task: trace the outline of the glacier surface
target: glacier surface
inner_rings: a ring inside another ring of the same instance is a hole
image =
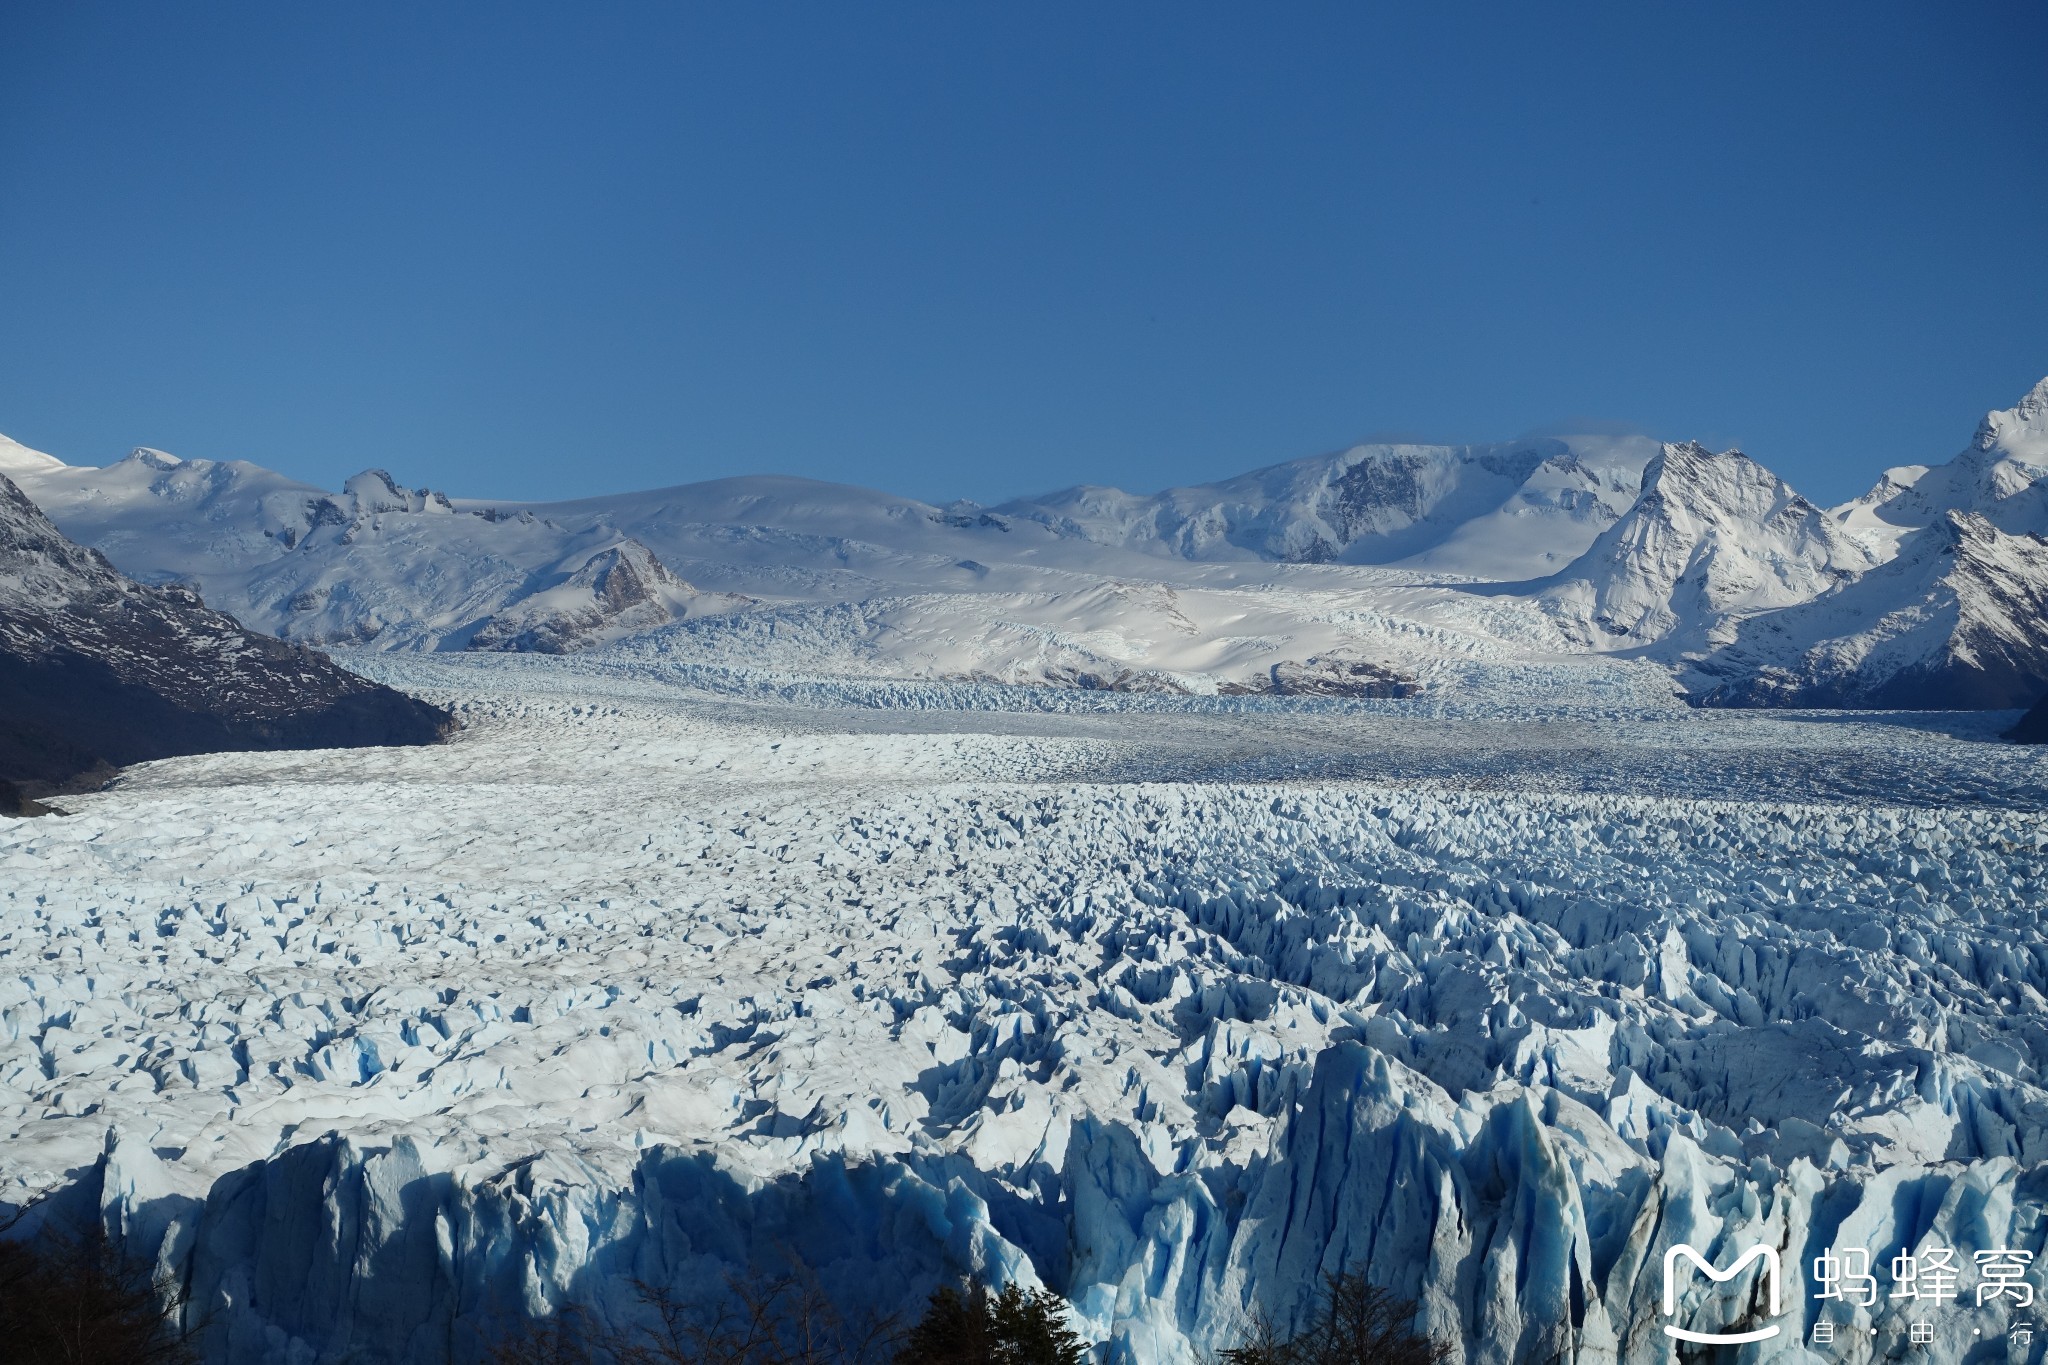
[[[655,651],[566,658],[364,655],[352,663],[459,712],[467,728],[447,747],[194,757],[143,765],[58,819],[0,822],[0,1201],[54,1190],[44,1215],[96,1218],[189,1287],[210,1362],[475,1359],[504,1315],[581,1309],[627,1320],[635,1277],[704,1292],[725,1271],[799,1255],[839,1300],[911,1312],[941,1277],[965,1271],[1057,1289],[1112,1362],[1194,1362],[1232,1341],[1254,1309],[1298,1320],[1323,1269],[1357,1268],[1407,1294],[1468,1365],[1671,1360],[1658,1282],[1668,1248],[1778,1247],[1790,1278],[1779,1336],[1741,1348],[1745,1361],[1894,1359],[1910,1314],[1889,1300],[1841,1314],[1843,1344],[1812,1355],[1809,1265],[1829,1248],[2041,1248],[2048,1233],[2048,949],[2048,753],[1992,742],[2010,716],[1691,711],[1648,692],[1585,705],[1117,696],[714,669]],[[1922,1359],[1973,1362],[2026,1313],[2005,1299],[1977,1308],[1966,1285]],[[1690,1281],[1675,1320],[1705,1326],[1757,1317],[1759,1285]]]

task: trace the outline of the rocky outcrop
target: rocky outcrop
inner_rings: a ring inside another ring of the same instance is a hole
[[[534,592],[487,620],[469,640],[468,649],[561,654],[674,622],[707,609],[729,610],[750,600],[730,594],[703,594],[671,571],[653,552],[636,540],[628,539],[592,554],[558,583]]]
[[[2033,744],[2048,744],[2048,695],[2044,695],[2042,699],[2034,704],[2022,717],[2019,723],[2006,733],[2006,738],[2015,742]]]
[[[103,780],[115,766],[194,752],[429,743],[452,724],[447,712],[352,674],[318,652],[250,632],[181,587],[147,587],[117,572],[101,554],[68,541],[10,480],[0,475],[0,776],[20,799]]]
[[[1417,680],[1389,667],[1369,661],[1333,656],[1314,656],[1304,661],[1282,660],[1250,681],[1226,683],[1218,687],[1219,694],[1375,698],[1401,698],[1416,695],[1421,689]]]

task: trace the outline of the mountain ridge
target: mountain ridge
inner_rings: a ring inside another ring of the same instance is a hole
[[[249,463],[182,460],[147,448],[101,470],[67,466],[11,443],[0,452],[55,520],[146,581],[193,585],[251,627],[289,639],[383,649],[597,649],[652,631],[707,656],[768,632],[715,625],[733,612],[789,620],[820,664],[909,677],[968,677],[1064,685],[1082,677],[1193,691],[1270,690],[1320,659],[1339,676],[1453,677],[1452,659],[1542,671],[1577,660],[1654,663],[1697,704],[2010,706],[2048,690],[2048,631],[2034,612],[2048,597],[2048,572],[2028,538],[2048,534],[2048,378],[2011,408],[1988,413],[1965,450],[1943,464],[1892,467],[1861,498],[1824,510],[1747,454],[1637,436],[1545,436],[1485,445],[1370,444],[1145,496],[1085,485],[995,505],[931,503],[849,485],[763,474],[541,504],[452,497],[366,469],[333,494]]]
[[[1731,618],[1798,604],[1827,593],[1845,578],[1874,566],[1866,551],[1837,531],[1830,517],[1770,471],[1738,450],[1715,453],[1695,442],[1665,443],[1647,467],[1641,493],[1627,512],[1545,588],[1544,595],[1591,646],[1601,633],[1627,644],[1649,644],[1677,637],[1684,643],[1708,647],[1723,642]]]
[[[430,743],[453,725],[448,713],[340,668],[323,654],[250,631],[180,586],[145,586],[119,573],[101,552],[69,541],[5,473],[0,473],[0,804],[21,811],[29,798],[104,780],[115,768],[143,760],[220,750]]]
[[[1088,484],[1000,504],[992,510],[1099,543],[1169,552],[1180,558],[1393,564],[1427,559],[1462,528],[1483,517],[1550,514],[1551,553],[1574,522],[1610,523],[1619,512],[1614,494],[1633,494],[1650,455],[1648,438],[1548,438],[1481,445],[1377,444],[1277,464],[1211,483],[1176,487],[1148,496]],[[1515,547],[1484,567],[1505,577],[1532,577],[1543,565],[1538,553]]]

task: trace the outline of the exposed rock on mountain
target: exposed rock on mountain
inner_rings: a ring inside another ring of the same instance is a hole
[[[1415,695],[1421,689],[1415,679],[1372,661],[1318,655],[1302,662],[1287,660],[1271,665],[1264,676],[1250,683],[1227,683],[1218,688],[1220,694],[1264,694],[1292,696],[1399,698]]]
[[[2006,738],[2019,743],[2040,744],[2048,743],[2048,695],[2044,695],[2042,699],[2029,709],[2014,728],[2006,733]]]
[[[2043,379],[2012,408],[1987,413],[1968,448],[1943,466],[1902,466],[1887,470],[1870,492],[1834,512],[1845,528],[1867,540],[1886,558],[1891,546],[1913,530],[1939,523],[1950,510],[1977,514],[2006,534],[2048,533],[2048,377]]]
[[[432,743],[452,723],[445,712],[348,672],[314,651],[250,632],[179,586],[146,587],[118,573],[99,552],[69,542],[9,478],[0,474],[0,778],[12,786],[6,797],[31,796],[101,779],[116,765],[179,754],[223,750]]]
[[[514,650],[559,654],[676,621],[708,610],[729,610],[752,600],[732,595],[701,593],[673,573],[645,546],[631,539],[592,555],[557,585],[534,592],[485,623],[469,640],[469,649]]]
[[[2001,708],[2027,705],[2048,689],[2048,498],[2048,379],[2011,408],[1986,414],[1971,445],[1947,464],[1889,469],[1870,493],[1829,513],[1835,542],[1850,540],[1875,562],[1851,581],[1775,612],[1751,615],[1717,637],[1718,651],[1685,660],[1681,675],[1697,699],[1713,704],[1935,708]]]
[[[404,488],[386,470],[370,469],[348,479],[340,493],[329,493],[244,462],[186,461],[156,450],[140,449],[107,469],[76,469],[52,460],[22,472],[31,493],[60,525],[69,525],[142,580],[193,586],[253,629],[313,644],[373,644],[381,648],[461,648],[488,630],[490,648],[566,648],[611,637],[593,622],[545,624],[559,613],[589,618],[592,601],[577,604],[576,574],[602,575],[613,562],[636,561],[611,592],[615,601],[635,596],[627,580],[648,574],[647,551],[605,524],[570,528],[525,510],[458,506],[437,490]],[[740,606],[747,599],[667,589],[650,578],[648,591],[698,614]],[[684,610],[642,611],[642,627],[681,618]]]

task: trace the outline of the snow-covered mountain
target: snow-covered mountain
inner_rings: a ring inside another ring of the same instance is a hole
[[[767,475],[551,504],[501,504],[403,488],[381,470],[356,475],[335,495],[245,463],[184,460],[144,449],[102,470],[42,462],[21,475],[57,521],[144,579],[189,584],[255,627],[293,640],[391,649],[566,650],[660,629],[670,653],[899,676],[980,678],[1019,683],[1205,692],[1313,690],[1377,695],[1432,667],[1567,649],[1566,641],[1532,608],[1417,589],[1417,573],[1344,566],[1185,562],[1093,541],[1021,516],[960,504],[945,507],[841,485]]]
[[[628,539],[594,553],[559,583],[531,592],[484,622],[469,639],[469,648],[559,653],[610,641],[686,618],[694,611],[701,615],[711,605],[722,607],[744,604],[748,599],[702,594],[678,577],[640,542]]]
[[[144,447],[105,469],[73,468],[53,462],[18,469],[17,476],[58,524],[85,538],[142,581],[188,585],[256,630],[308,643],[448,648],[481,638],[483,647],[563,648],[743,604],[741,597],[700,593],[670,572],[642,545],[601,524],[572,529],[528,512],[457,506],[439,492],[401,487],[386,471],[372,469],[349,478],[340,493],[330,493],[249,463],[186,460]]]
[[[1192,560],[1263,560],[1314,563],[1402,564],[1507,580],[1540,577],[1571,559],[1632,503],[1657,445],[1646,437],[1574,437],[1477,446],[1363,444],[1338,454],[1293,461],[1219,482],[1138,496],[1112,488],[1084,486],[1003,505],[996,512],[1099,543]]]
[[[1830,566],[1854,563],[1845,540],[1874,563],[1826,591],[1772,612],[1751,615],[1728,629],[1717,651],[1686,661],[1687,686],[1705,701],[1728,704],[1939,707],[2025,707],[2048,692],[2048,481],[2048,379],[2012,407],[1987,414],[1970,446],[1945,465],[1888,469],[1871,492],[1828,513],[1833,532],[1814,543],[1826,545]]]
[[[1948,510],[1939,522],[1904,535],[1890,560],[1825,597],[1742,621],[1722,649],[1689,663],[1689,687],[1714,704],[1936,708],[2023,707],[2048,694],[2048,542],[2033,534],[2007,535],[1978,513]]]
[[[1831,517],[1739,450],[1713,454],[1695,442],[1664,445],[1646,469],[1642,489],[1632,506],[1544,590],[1543,597],[1591,649],[1638,645],[1674,638],[1711,645],[1725,642],[1732,620],[1809,602],[1873,566],[1875,558],[1862,544],[1843,533]]]
[[[339,668],[320,653],[249,631],[229,616],[208,609],[184,587],[147,587],[119,573],[101,553],[69,542],[4,473],[0,473],[0,787],[38,794],[133,761],[211,750],[426,743],[438,737],[449,718],[437,709]]]
[[[1936,524],[1950,511],[1976,514],[2007,534],[2048,534],[2048,377],[2044,379],[2012,408],[1986,414],[1970,446],[1946,464],[1937,466],[1904,466],[1886,470],[1871,491],[1834,512],[1846,529],[1866,540],[1880,557],[1889,558],[1887,547],[1914,530]]]
[[[0,436],[0,473],[18,478],[57,471],[65,468],[63,462],[50,455],[32,449],[4,436]]]
[[[330,494],[255,468],[141,455],[81,471],[0,446],[5,468],[167,580],[217,582],[259,611],[325,586],[293,619],[307,634],[380,620],[360,667],[464,716],[447,747],[311,755],[224,753],[150,766],[56,821],[0,823],[0,1214],[42,1197],[16,1231],[94,1225],[188,1295],[181,1313],[207,1363],[483,1361],[509,1319],[573,1312],[601,1326],[648,1320],[636,1281],[716,1313],[730,1284],[792,1262],[841,1310],[907,1314],[960,1275],[1057,1291],[1102,1365],[1199,1365],[1263,1319],[1300,1327],[1325,1271],[1351,1269],[1409,1299],[1456,1365],[1655,1365],[1678,1358],[1669,1331],[1752,1333],[1750,1365],[2011,1360],[2048,1270],[2035,1260],[2003,1296],[1985,1257],[2039,1256],[2048,1219],[2047,755],[1991,741],[2006,722],[1584,703],[1620,678],[1681,679],[1707,701],[1888,703],[1903,688],[2024,685],[2047,602],[2048,546],[2023,519],[2026,406],[1993,417],[1973,468],[1924,471],[1925,508],[1896,493],[1823,513],[1745,456],[1678,444],[1649,452],[1639,493],[1547,574],[1507,581],[1443,568],[1185,556],[1157,538],[1113,545],[1026,515],[769,478],[524,508],[462,501],[365,474]],[[0,504],[0,625],[36,659],[84,648],[108,668],[158,667],[150,622],[182,638],[164,689],[258,717],[273,695],[246,660],[306,655],[199,608],[180,586],[141,588],[16,498]],[[1424,702],[1130,695],[1142,691],[1389,692],[1432,688]],[[1902,1298],[1905,1260],[1952,1253],[1951,1301]],[[1869,1299],[1821,1297],[1821,1266],[1855,1254],[1882,1278]],[[1729,1273],[1664,1283],[1681,1247]],[[982,678],[1123,690],[999,690]]]
[[[2048,691],[2047,587],[2033,537],[2048,532],[2048,380],[2010,409],[1987,415],[1971,447],[1947,465],[1890,469],[1868,496],[1824,512],[1748,455],[1638,437],[1570,436],[1483,446],[1372,445],[1147,496],[1088,486],[996,506],[940,505],[844,485],[764,475],[536,505],[453,498],[367,470],[332,494],[249,463],[178,459],[147,448],[103,469],[70,467],[9,442],[0,460],[59,525],[142,580],[188,584],[253,628],[289,639],[390,649],[568,650],[655,639],[667,653],[704,659],[740,647],[788,666],[898,676],[1216,692],[1314,687],[1465,686],[1474,666],[1528,677],[1603,676],[1610,664],[1659,668],[1697,702],[2007,707]]]

